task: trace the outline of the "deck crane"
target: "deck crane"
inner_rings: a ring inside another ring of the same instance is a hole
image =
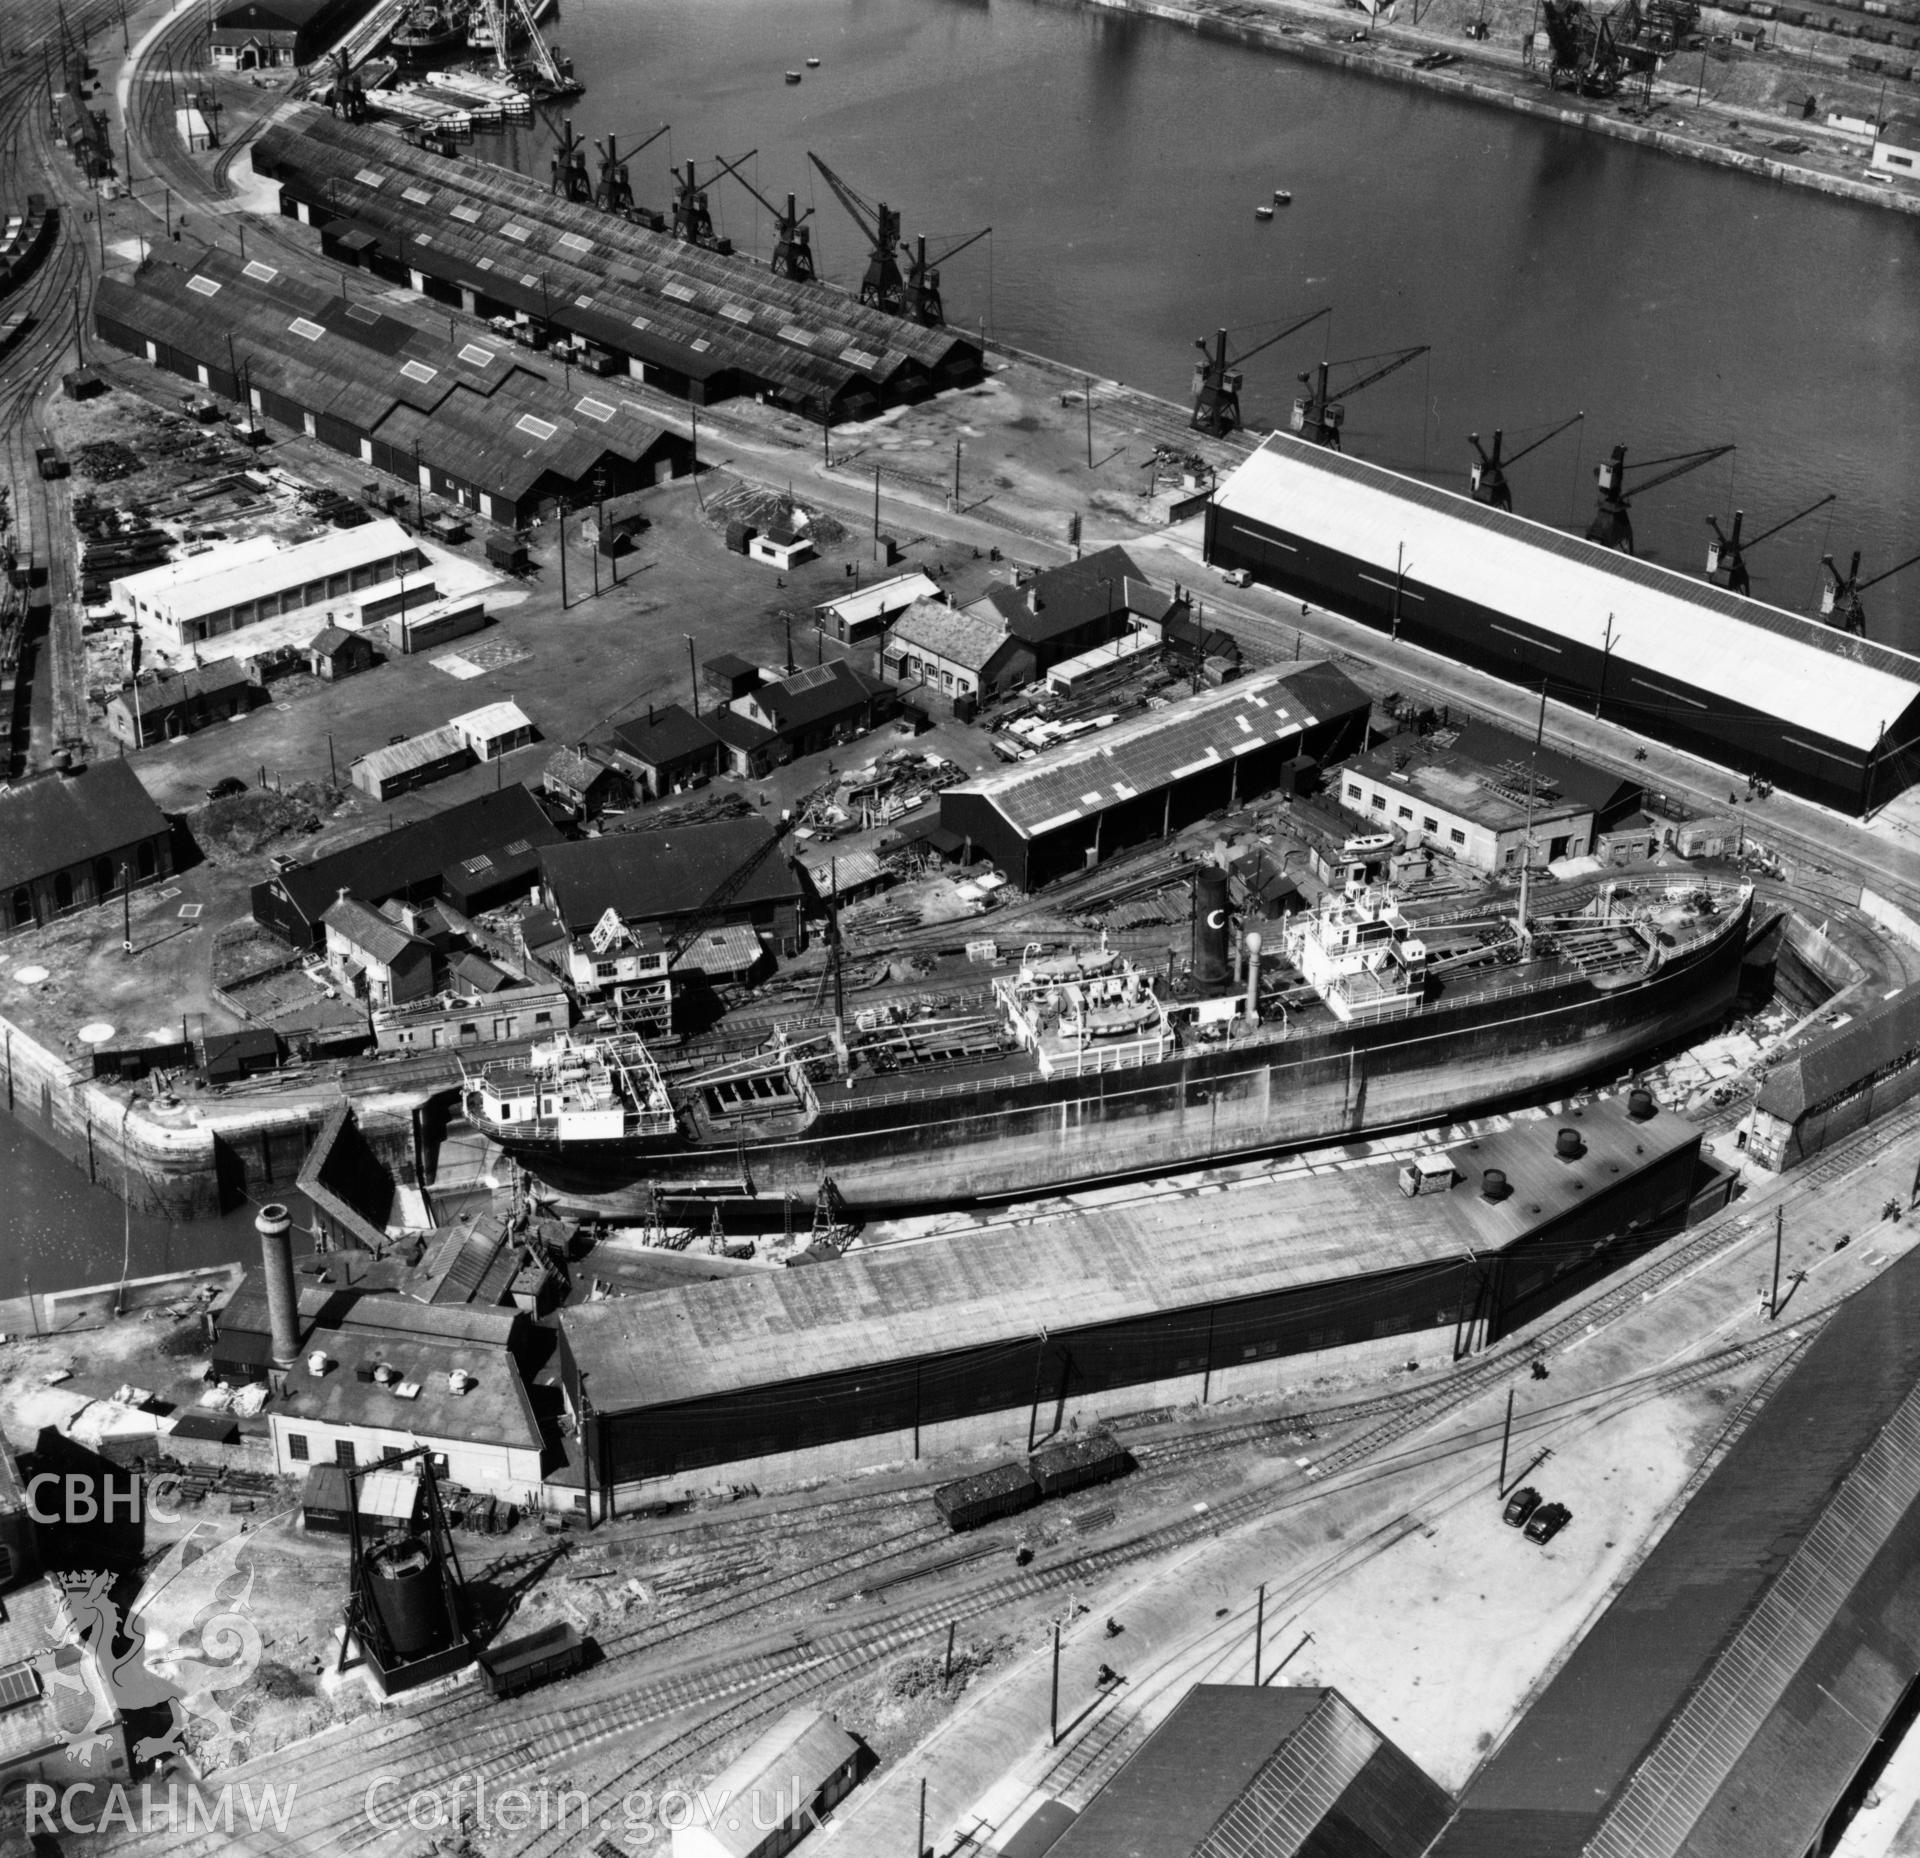
[[[1854,551],[1847,575],[1842,577],[1831,555],[1822,556],[1822,565],[1829,577],[1821,592],[1821,615],[1846,632],[1864,638],[1866,634],[1866,621],[1860,594],[1920,561],[1920,554],[1916,554],[1864,582],[1858,580],[1862,553]]]
[[[1706,573],[1710,579],[1723,574],[1725,587],[1736,595],[1747,596],[1750,591],[1750,579],[1744,558],[1742,532],[1745,512],[1735,510],[1729,532],[1723,532],[1716,517],[1709,515],[1705,520],[1715,536],[1707,551]],[[1835,493],[1829,493],[1814,504],[1744,542],[1744,548],[1752,548],[1836,500]]]
[[[717,157],[717,171],[704,186],[698,182],[695,163],[690,159],[685,165],[684,177],[677,169],[670,170],[675,184],[672,232],[685,242],[717,249],[723,242],[716,238],[706,188],[733,173],[756,153],[756,148],[731,163]],[[725,249],[732,250],[728,241]]]
[[[663,125],[621,158],[616,135],[609,134],[603,144],[597,138],[593,144],[599,156],[599,181],[594,193],[594,203],[603,209],[624,215],[632,213],[636,206],[628,163],[668,131],[670,125]]]
[[[897,261],[902,216],[883,203],[869,202],[815,155],[810,150],[808,157],[867,238],[871,250],[858,294],[860,301],[888,313],[901,314],[906,284]]]
[[[1375,383],[1431,351],[1425,344],[1383,355],[1354,358],[1338,364],[1323,362],[1296,378],[1309,389],[1306,395],[1295,399],[1291,423],[1292,429],[1308,440],[1341,451],[1340,429],[1344,422],[1344,398]],[[1332,366],[1357,366],[1377,359],[1384,364],[1342,387],[1342,402],[1329,397],[1329,377]]]
[[[554,137],[555,153],[551,162],[550,190],[571,202],[588,203],[593,199],[593,187],[588,171],[585,151],[586,139],[575,134],[571,118],[563,118],[561,130]]]
[[[769,267],[774,274],[796,281],[813,281],[816,276],[809,231],[803,223],[816,210],[811,206],[803,212],[798,211],[795,196],[788,192],[784,213],[741,174],[734,173],[733,177],[774,217],[775,243]]]
[[[1239,392],[1243,378],[1238,370],[1248,360],[1319,319],[1331,315],[1331,305],[1315,311],[1230,359],[1227,353],[1228,330],[1218,330],[1212,340],[1195,339],[1195,346],[1206,359],[1195,365],[1193,379],[1194,406],[1190,426],[1194,430],[1221,438],[1242,426]]]
[[[1634,539],[1630,513],[1632,497],[1679,477],[1736,449],[1731,443],[1647,461],[1633,468],[1645,471],[1661,467],[1658,474],[1628,488],[1626,481],[1626,446],[1616,444],[1609,459],[1595,467],[1599,494],[1597,511],[1586,532],[1587,540],[1633,555]]]
[[[1479,432],[1469,433],[1469,441],[1479,461],[1470,470],[1470,489],[1474,500],[1510,514],[1513,507],[1511,492],[1504,469],[1516,463],[1585,418],[1582,410],[1510,456],[1503,457],[1504,430],[1495,429],[1490,451],[1481,445]]]
[[[945,323],[939,267],[991,233],[990,226],[951,246],[936,258],[928,260],[926,237],[916,236],[914,252],[910,254],[903,300],[903,314],[911,320],[930,326]]]
[[[671,937],[666,952],[666,970],[669,974],[700,936],[716,925],[718,919],[770,857],[780,850],[784,840],[779,832],[773,832],[706,897],[693,914]]]

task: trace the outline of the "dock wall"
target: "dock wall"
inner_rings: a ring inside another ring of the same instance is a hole
[[[1053,0],[1058,4],[1152,17],[1220,39],[1435,92],[1649,148],[1662,153],[1887,210],[1920,216],[1920,194],[1802,167],[1789,160],[1722,146],[1701,138],[1566,104],[1542,85],[1538,95],[1514,91],[1457,67],[1436,71],[1420,70],[1372,50],[1340,45],[1318,37],[1331,23],[1325,15],[1277,13],[1262,19],[1223,18],[1196,0]]]

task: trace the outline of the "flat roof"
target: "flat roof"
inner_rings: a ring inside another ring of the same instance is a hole
[[[593,1376],[596,1406],[604,1413],[668,1405],[855,1368],[1032,1338],[1036,1328],[1067,1330],[1343,1279],[1381,1274],[1511,1245],[1572,1208],[1698,1142],[1699,1130],[1666,1112],[1636,1123],[1620,1099],[1604,1099],[1556,1120],[1522,1120],[1502,1132],[1445,1147],[1464,1179],[1451,1192],[1405,1197],[1394,1158],[1326,1168],[1297,1164],[1220,1189],[1183,1186],[1125,1201],[846,1255],[819,1270],[765,1273],[568,1308],[559,1316],[575,1357]],[[1587,1149],[1575,1163],[1555,1156],[1555,1129],[1563,1124],[1580,1129]],[[1478,1191],[1485,1168],[1505,1170],[1512,1192],[1494,1203]]]
[[[1213,766],[1226,766],[1239,754],[1284,741],[1334,715],[1370,707],[1364,694],[1334,666],[1319,663],[1257,673],[1122,722],[946,791],[948,795],[976,795],[989,801],[1024,837],[1033,838]]]
[[[1220,487],[1215,502],[1222,521],[1237,515],[1312,538],[1394,576],[1405,559],[1418,569],[1407,585],[1437,587],[1490,610],[1512,615],[1543,634],[1595,649],[1608,638],[1616,675],[1674,679],[1866,753],[1920,695],[1920,658],[1882,646],[1372,464],[1281,434],[1273,434]]]
[[[139,598],[153,605],[175,589],[190,585],[224,569],[282,553],[281,545],[271,534],[262,534],[222,544],[112,580],[109,588],[115,598]]]
[[[194,572],[171,577],[163,583],[144,588],[147,575],[129,577],[125,585],[177,623],[224,610],[240,603],[416,550],[412,537],[391,518],[380,518],[354,528],[331,531],[302,543],[261,553],[239,543],[237,558],[221,548],[171,567],[193,568]]]

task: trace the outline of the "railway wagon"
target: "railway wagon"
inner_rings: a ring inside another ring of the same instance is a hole
[[[1029,1455],[1028,1466],[1043,1498],[1052,1498],[1123,1477],[1135,1468],[1132,1455],[1109,1434],[1093,1432],[1051,1442]]]
[[[557,1622],[535,1632],[487,1650],[479,1660],[487,1690],[496,1697],[509,1697],[577,1670],[585,1663],[591,1646],[571,1623]]]
[[[935,1508],[956,1534],[1029,1509],[1041,1500],[1041,1490],[1024,1463],[1008,1462],[938,1487],[934,1493]]]

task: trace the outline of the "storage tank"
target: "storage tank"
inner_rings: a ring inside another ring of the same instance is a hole
[[[1204,988],[1223,988],[1230,982],[1228,918],[1229,896],[1227,872],[1219,866],[1203,863],[1195,872],[1192,964],[1195,981]]]
[[[366,1592],[399,1661],[411,1662],[447,1648],[456,1636],[436,1555],[425,1539],[409,1537],[377,1546],[365,1558]]]

